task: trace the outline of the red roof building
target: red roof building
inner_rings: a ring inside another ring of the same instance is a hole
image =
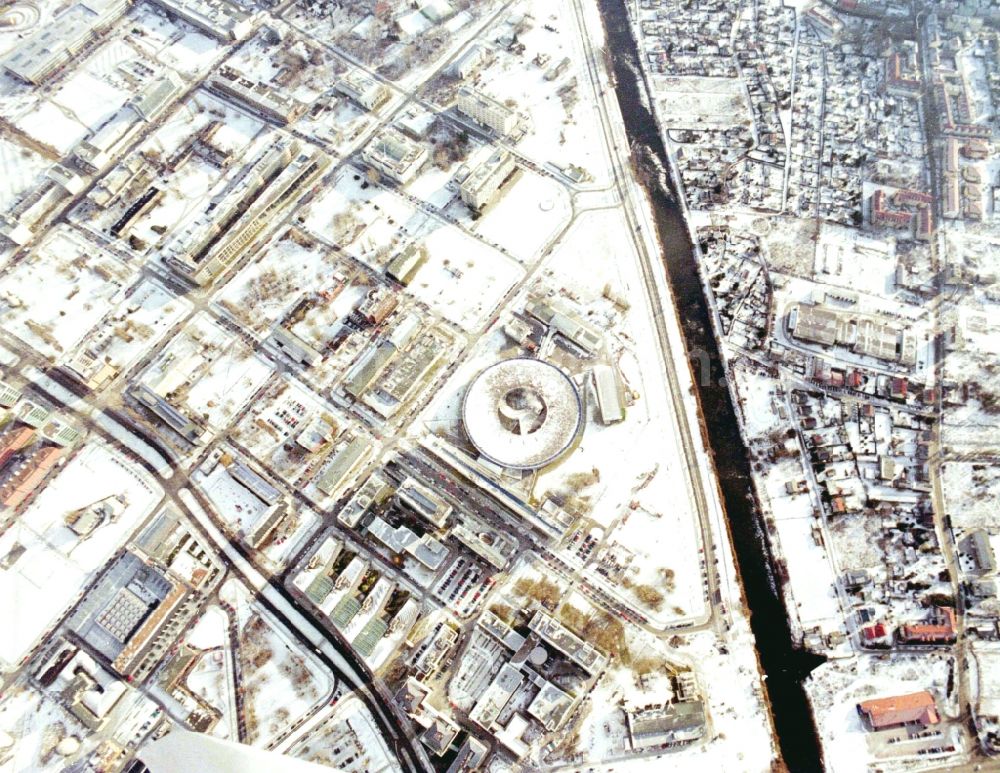
[[[869,700],[857,704],[857,711],[872,730],[878,730],[912,724],[918,724],[924,726],[934,725],[940,722],[933,695],[926,691]]]
[[[890,396],[895,399],[899,399],[906,400],[908,393],[908,383],[906,378],[898,377],[892,377],[890,384]]]
[[[0,443],[0,469],[17,452],[29,444],[34,436],[34,430],[28,427],[24,427],[6,435]]]
[[[875,191],[872,198],[872,213],[873,221],[878,225],[885,225],[897,228],[906,228],[910,226],[912,221],[913,215],[909,212],[890,209],[888,205],[888,198],[883,190],[880,189]]]
[[[861,632],[865,643],[866,644],[883,639],[887,636],[887,629],[883,623],[879,623],[863,628]]]
[[[63,449],[49,446],[40,450],[31,456],[17,472],[0,487],[0,506],[11,509],[15,509],[31,496],[62,456]]]
[[[923,623],[904,625],[899,628],[899,638],[902,643],[915,644],[947,644],[954,643],[956,639],[955,618],[954,610],[948,607],[935,607],[928,621]]]

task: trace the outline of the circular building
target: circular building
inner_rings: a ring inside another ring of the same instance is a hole
[[[529,470],[546,466],[563,454],[572,443],[582,423],[582,403],[576,388],[571,379],[555,366],[539,360],[524,358],[514,358],[499,362],[483,370],[470,384],[463,400],[462,415],[464,426],[470,440],[482,456],[492,462],[510,469]]]

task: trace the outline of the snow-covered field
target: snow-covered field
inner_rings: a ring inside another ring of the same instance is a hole
[[[338,172],[333,185],[329,186],[309,205],[305,221],[306,228],[322,239],[337,244],[350,254],[379,271],[394,251],[425,222],[428,216],[399,196],[386,188],[368,183],[364,172],[357,168],[346,166]]]
[[[568,222],[570,215],[570,202],[565,188],[551,179],[530,171],[524,170],[502,189],[500,198],[489,207],[481,218],[475,222],[474,232],[486,241],[504,248],[523,263],[537,258],[545,247]]]
[[[236,607],[239,648],[241,687],[244,692],[244,713],[252,746],[267,746],[292,724],[330,696],[335,683],[311,654],[260,609],[243,585],[231,579],[220,590],[220,598]]]
[[[506,17],[510,24],[495,25],[494,34],[511,34],[518,22],[524,21],[516,40],[526,48],[520,56],[501,50],[497,62],[478,78],[475,86],[499,101],[513,100],[519,111],[528,116],[530,129],[517,149],[542,165],[562,167],[572,164],[582,167],[594,178],[596,184],[606,184],[610,175],[610,165],[585,62],[585,56],[573,14],[573,5],[568,2],[546,3],[542,9],[528,0],[523,0],[510,9]],[[541,67],[533,61],[540,53],[549,58]],[[601,27],[596,26],[587,32],[596,35]],[[524,14],[531,14],[533,18],[526,20]],[[565,58],[566,64],[556,73]]]
[[[417,272],[407,288],[408,292],[427,304],[437,313],[468,331],[475,331],[485,323],[508,292],[523,276],[523,271],[518,264],[495,249],[442,222],[428,219],[415,237],[415,243],[427,251],[427,261]]]
[[[10,624],[5,635],[0,638],[0,659],[6,669],[16,665],[48,628],[68,607],[162,497],[162,490],[148,475],[103,444],[89,444],[66,464],[11,527],[0,538],[0,555],[11,557],[11,563],[0,574],[0,613]],[[74,511],[107,498],[117,496],[125,506],[116,519],[106,521],[85,539],[81,539],[65,525],[64,517]],[[24,551],[18,558],[15,549]]]
[[[57,771],[65,765],[65,759],[56,752],[56,747],[63,738],[72,737],[83,740],[89,734],[80,723],[54,701],[49,699],[36,689],[22,684],[7,690],[0,705],[0,738],[10,741],[0,759],[6,758],[0,765],[1,773],[25,773],[29,771]],[[94,744],[88,743],[86,748],[91,748]]]
[[[136,272],[68,226],[51,231],[28,258],[18,264],[0,280],[0,316],[5,330],[19,337],[35,349],[52,358],[69,351],[123,298],[122,292],[134,279]]]
[[[9,138],[0,137],[0,167],[5,171],[0,181],[0,212],[6,211],[21,196],[30,191],[37,178],[50,164],[36,152],[17,144]]]
[[[165,379],[176,383],[177,388],[184,386],[183,405],[195,416],[203,417],[208,426],[214,429],[221,429],[227,426],[272,373],[271,368],[242,341],[215,324],[205,313],[192,318],[188,326],[166,346],[159,358],[148,367],[141,377],[142,382],[156,389]]]
[[[806,682],[806,691],[813,708],[827,769],[834,773],[851,773],[877,765],[890,769],[905,769],[905,765],[893,762],[898,758],[918,759],[917,750],[926,746],[943,747],[953,743],[958,751],[956,755],[937,755],[938,763],[943,769],[959,761],[962,751],[962,730],[954,721],[958,713],[953,696],[948,694],[949,675],[954,665],[948,654],[940,653],[914,655],[864,656],[845,661],[829,661],[814,671]],[[938,734],[922,740],[888,744],[889,737],[907,737],[905,728],[874,733],[866,730],[856,709],[857,703],[867,699],[905,694],[924,690],[932,692],[943,723],[934,729]]]

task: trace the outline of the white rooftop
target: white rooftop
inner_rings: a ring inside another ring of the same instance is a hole
[[[514,469],[532,469],[546,466],[564,453],[574,440],[582,420],[582,406],[578,392],[569,377],[556,367],[543,361],[524,358],[514,358],[494,364],[482,371],[469,386],[463,402],[463,420],[468,436],[482,456],[499,465]]]

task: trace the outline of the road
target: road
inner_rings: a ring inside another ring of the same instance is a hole
[[[693,504],[704,551],[706,612],[702,619],[658,630],[641,621],[635,623],[660,636],[712,627],[721,631],[728,618],[720,603],[722,586],[730,587],[731,578],[719,576],[728,564],[717,559],[715,539],[727,534],[715,493],[708,489],[711,472],[694,432],[701,430],[694,403],[687,399],[687,378],[681,378],[677,367],[688,367],[674,317],[663,313],[673,307],[648,205],[633,173],[633,159],[614,92],[604,69],[605,52],[591,42],[604,37],[588,32],[588,16],[581,0],[572,0],[579,46],[585,55],[589,96],[598,104],[601,130],[610,159],[613,181],[608,189],[617,201],[603,201],[593,209],[621,205],[627,223],[631,245],[643,283],[643,302],[657,341],[656,362],[650,364],[665,380],[677,426],[676,446],[686,475],[687,496]],[[165,470],[138,453],[93,416],[95,410],[120,426],[124,432],[170,459],[173,455],[144,431],[122,421],[107,401],[76,393],[88,406],[85,410],[48,392],[46,397],[149,472],[163,488],[171,502],[189,519],[198,533],[224,557],[234,575],[257,593],[261,603],[302,645],[308,647],[337,679],[358,692],[407,770],[429,770],[425,751],[407,735],[408,722],[395,712],[385,693],[361,661],[331,632],[311,621],[307,607],[259,566],[237,539],[228,535],[182,469]],[[572,217],[540,252],[523,279],[499,304],[503,308],[518,292],[537,278],[551,249],[584,210],[574,203]],[[405,93],[404,98],[370,127],[355,149],[417,99],[414,93]],[[209,309],[207,291],[189,290],[186,294],[193,308],[167,335],[177,332],[197,313]],[[494,504],[489,509],[496,525],[522,533],[519,522]],[[582,580],[577,585],[598,604],[616,609],[614,599]],[[43,360],[25,347],[12,345],[19,354],[67,387]],[[510,6],[508,2],[479,26],[477,35],[493,22]],[[149,361],[144,358],[116,381],[121,385]],[[562,562],[543,549],[538,549],[551,567],[558,568]],[[559,179],[529,159],[522,159],[531,168]],[[349,160],[341,160],[324,180],[327,181]],[[476,494],[475,501],[485,509],[489,500]],[[388,451],[400,437],[397,433],[384,445]],[[449,64],[449,59],[427,77],[431,78]],[[288,223],[290,212],[271,232]],[[582,578],[571,571],[567,574],[575,583]],[[248,250],[241,264],[253,256]],[[495,320],[478,332],[485,333]]]
[[[366,667],[329,632],[319,629],[308,618],[306,610],[277,582],[267,577],[237,541],[229,539],[208,513],[196,493],[189,488],[186,475],[176,468],[168,478],[159,467],[134,451],[130,443],[122,443],[122,436],[132,437],[137,443],[156,443],[136,429],[119,425],[120,433],[111,433],[104,422],[96,420],[94,412],[104,413],[90,406],[83,400],[66,400],[65,396],[12,372],[5,378],[27,393],[35,393],[65,413],[92,434],[99,437],[146,471],[160,485],[175,508],[184,515],[202,538],[226,559],[233,575],[255,591],[262,606],[326,667],[338,683],[343,683],[358,694],[406,771],[428,771],[432,769],[423,748],[414,743],[408,732],[408,722],[395,714],[389,696],[379,689]],[[5,339],[5,345],[13,350],[28,364],[39,358],[31,349]]]
[[[632,170],[633,161],[615,91],[608,82],[604,69],[604,52],[591,42],[604,37],[587,34],[586,14],[581,0],[572,0],[582,44],[585,50],[590,84],[598,107],[605,144],[611,157],[615,188],[622,203],[635,253],[638,258],[646,295],[644,304],[650,315],[659,346],[659,368],[664,375],[678,429],[679,455],[686,473],[689,500],[695,505],[708,578],[707,594],[708,618],[703,625],[711,621],[718,628],[725,619],[725,613],[717,615],[721,587],[714,532],[723,537],[728,533],[721,519],[721,508],[710,506],[704,475],[711,476],[711,471],[703,468],[700,462],[699,446],[694,441],[691,424],[701,421],[683,397],[687,392],[677,372],[677,362],[688,363],[679,334],[679,321],[675,316],[667,321],[663,309],[674,309],[650,211]],[[668,325],[674,325],[680,350],[676,353]]]

